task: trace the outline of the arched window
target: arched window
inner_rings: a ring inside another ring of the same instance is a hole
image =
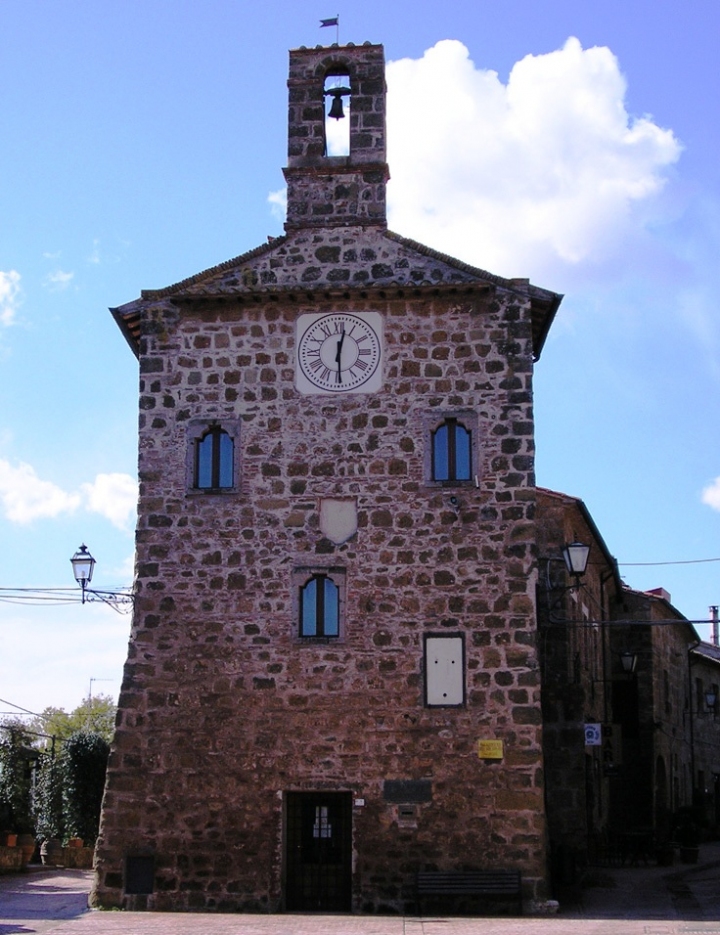
[[[346,69],[340,67],[331,69],[326,74],[323,91],[325,99],[325,156],[350,156],[350,78]]]
[[[299,632],[301,637],[339,637],[340,603],[339,599],[340,589],[326,573],[315,573],[300,588],[300,621]]]
[[[213,426],[206,433],[195,441],[194,487],[201,489],[215,489],[232,488],[234,483],[234,442],[230,435],[218,426]]]
[[[447,419],[432,432],[432,481],[463,481],[471,479],[471,432],[455,418]]]

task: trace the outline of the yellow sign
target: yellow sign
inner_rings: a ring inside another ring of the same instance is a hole
[[[503,759],[504,754],[503,749],[503,740],[478,740],[478,757],[482,759]]]

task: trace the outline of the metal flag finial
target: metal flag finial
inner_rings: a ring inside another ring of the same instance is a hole
[[[335,26],[336,28],[336,42],[339,46],[339,14],[336,14],[336,16],[331,18],[321,19],[320,22],[320,28]]]

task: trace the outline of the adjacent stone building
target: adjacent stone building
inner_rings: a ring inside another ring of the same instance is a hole
[[[692,742],[692,769],[694,796],[694,805],[698,810],[700,819],[716,838],[720,837],[720,649],[718,643],[717,606],[709,608],[714,614],[713,643],[701,642],[693,646],[690,655],[689,677],[690,685],[688,713],[691,720]]]
[[[117,308],[114,315],[140,362],[139,500],[135,610],[96,857],[95,906],[130,908],[395,912],[414,907],[414,876],[419,869],[516,868],[522,871],[526,900],[546,894],[546,836],[536,615],[536,541],[532,375],[561,297],[521,279],[508,280],[469,266],[388,231],[385,212],[386,160],[384,55],[381,45],[301,49],[290,52],[287,234],[222,265]],[[325,100],[345,111],[350,130],[347,154],[330,155]]]
[[[720,673],[720,649],[700,640],[694,626],[670,603],[670,595],[661,588],[644,593],[629,588],[620,580],[617,564],[582,500],[565,494],[537,488],[538,569],[538,633],[542,678],[543,739],[546,777],[546,799],[551,872],[554,884],[573,882],[581,865],[598,860],[655,860],[657,849],[678,839],[680,825],[691,814],[705,834],[717,833],[720,816],[720,725],[716,719]],[[587,569],[580,578],[568,575],[560,552],[566,543],[579,541],[590,547]]]
[[[538,487],[537,494],[538,562],[538,633],[542,678],[543,739],[545,760],[547,820],[553,883],[562,882],[576,864],[596,855],[600,841],[607,837],[610,821],[610,781],[607,768],[619,758],[613,746],[612,685],[621,661],[613,663],[610,647],[610,622],[616,614],[622,584],[616,563],[585,504],[579,498]],[[562,555],[564,545],[577,541],[590,547],[586,572],[578,579],[568,574]],[[585,725],[594,724],[599,735],[586,744]]]

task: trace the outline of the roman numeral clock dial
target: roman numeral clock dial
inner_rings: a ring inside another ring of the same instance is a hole
[[[375,312],[356,313],[305,314],[299,317],[297,325],[297,360],[296,381],[297,389],[306,394],[332,394],[348,392],[374,392],[381,388],[381,346],[382,320],[380,314]]]

